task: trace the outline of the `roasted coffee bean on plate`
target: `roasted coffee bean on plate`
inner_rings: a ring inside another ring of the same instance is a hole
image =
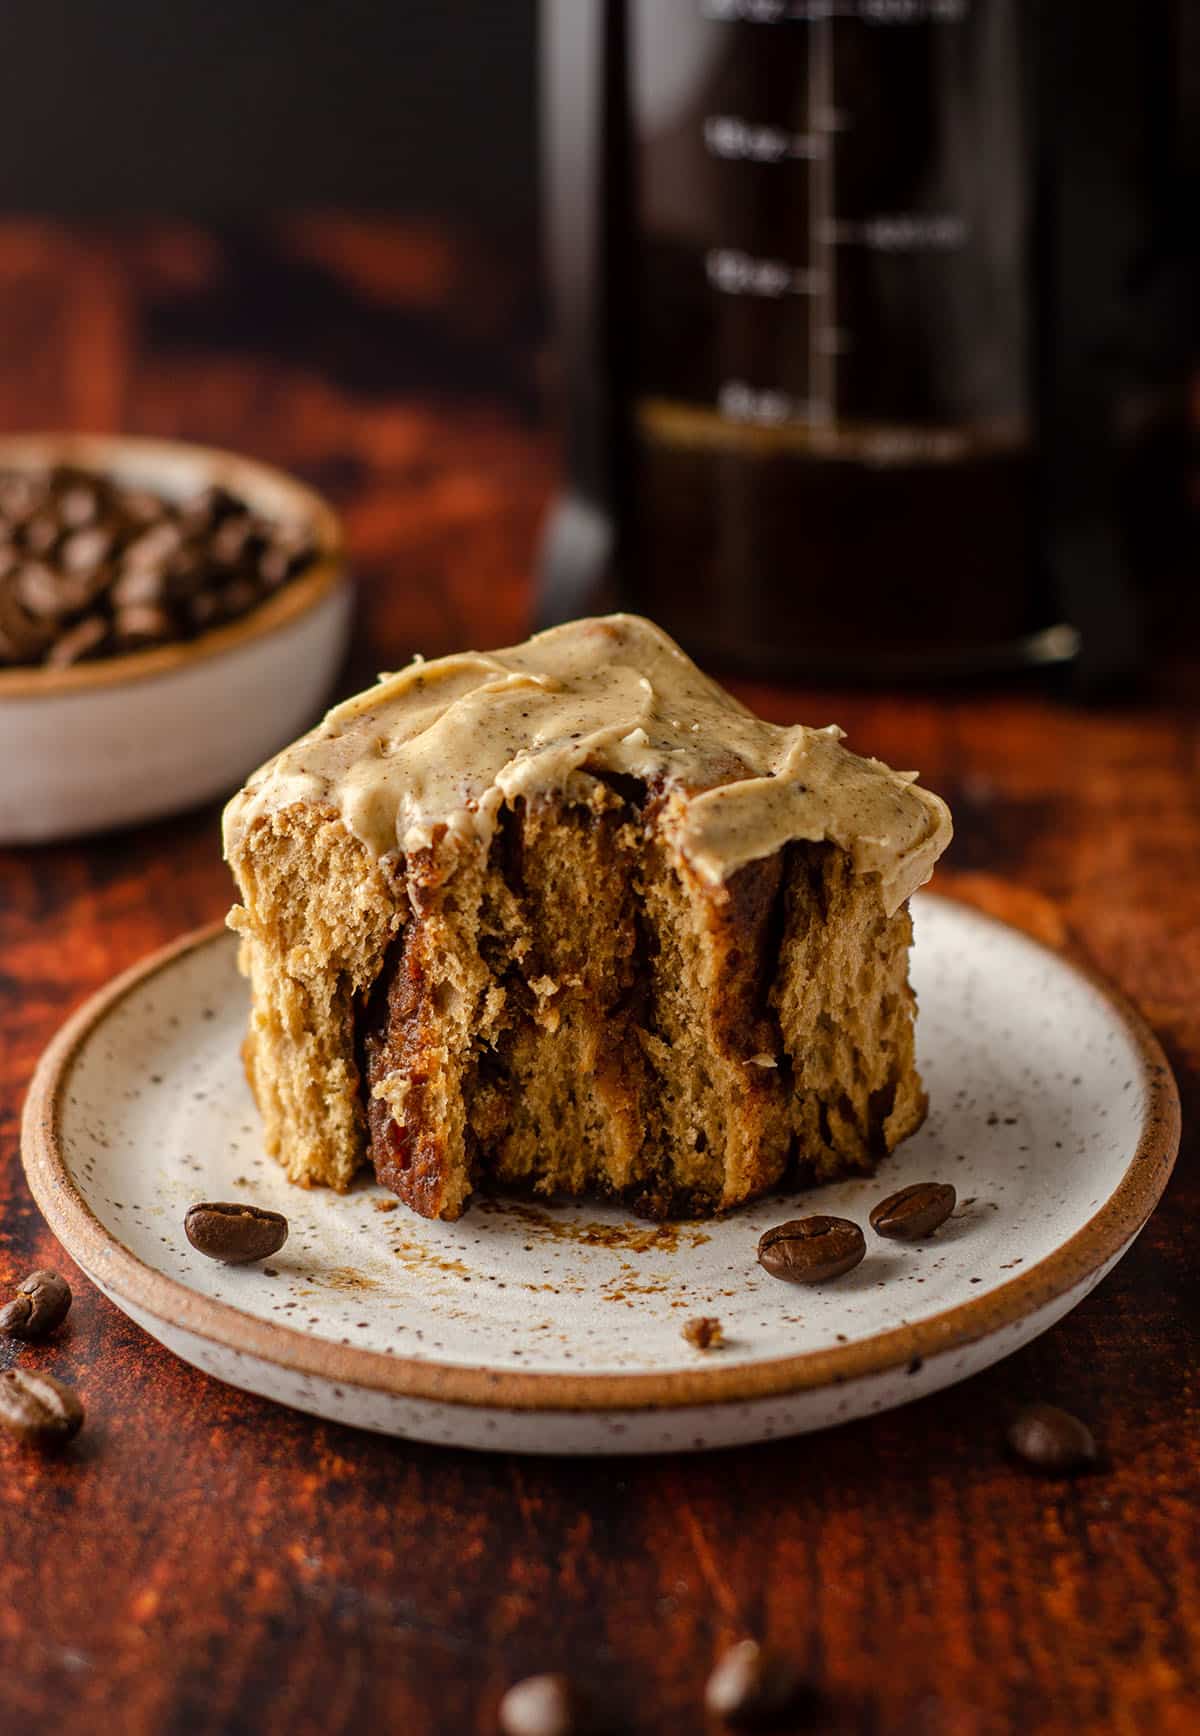
[[[758,1261],[770,1276],[794,1283],[809,1284],[831,1280],[843,1275],[859,1264],[865,1255],[866,1245],[862,1230],[850,1220],[822,1215],[815,1215],[774,1225],[761,1236],[758,1246]]]
[[[0,665],[65,667],[80,661],[189,639],[205,629],[242,616],[314,562],[318,551],[312,536],[296,525],[270,522],[223,488],[208,488],[186,501],[171,501],[128,488],[109,477],[60,466],[43,472],[0,474]]]
[[[21,1281],[12,1300],[0,1309],[0,1332],[22,1340],[36,1340],[53,1331],[65,1318],[72,1301],[72,1293],[66,1281],[53,1270],[39,1269]]]
[[[870,1224],[877,1234],[890,1239],[915,1240],[931,1235],[953,1212],[956,1202],[956,1191],[951,1184],[927,1182],[905,1187],[890,1195],[876,1205],[869,1214]]]
[[[586,1729],[583,1705],[578,1691],[566,1675],[550,1673],[523,1678],[508,1689],[501,1700],[498,1715],[502,1736],[579,1736]]]
[[[798,1671],[785,1656],[751,1639],[745,1639],[731,1646],[721,1657],[708,1678],[705,1693],[705,1707],[711,1716],[736,1729],[753,1729],[765,1727],[797,1708],[803,1696],[803,1684]]]
[[[1098,1457],[1097,1446],[1090,1429],[1082,1421],[1056,1406],[1046,1403],[1035,1403],[1023,1408],[1013,1419],[1007,1431],[1009,1448],[1024,1461],[1040,1469],[1056,1473],[1067,1473],[1080,1470],[1095,1463]]]
[[[0,1373],[0,1425],[26,1444],[46,1448],[63,1445],[77,1434],[84,1421],[83,1407],[75,1390],[46,1373],[11,1368]]]
[[[278,1252],[288,1237],[288,1221],[284,1215],[257,1206],[233,1202],[200,1202],[190,1207],[185,1218],[185,1232],[190,1243],[199,1252],[211,1258],[230,1264],[245,1264],[265,1259]]]

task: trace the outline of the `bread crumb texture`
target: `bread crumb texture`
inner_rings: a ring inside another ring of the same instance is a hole
[[[425,1216],[457,1218],[476,1186],[497,1183],[544,1195],[611,1195],[650,1217],[709,1214],[749,1199],[791,1174],[816,1180],[866,1169],[921,1123],[926,1103],[914,1062],[914,998],[907,979],[908,909],[886,915],[876,877],[859,875],[837,847],[795,843],[712,887],[672,850],[660,822],[664,802],[578,774],[570,798],[506,808],[484,860],[454,848],[423,850],[401,864],[376,861],[333,814],[299,806],[259,819],[235,865],[244,901],[232,914],[254,1003],[245,1049],[247,1074],[264,1119],[267,1146],[295,1181],[346,1188],[365,1161],[399,1197]]]

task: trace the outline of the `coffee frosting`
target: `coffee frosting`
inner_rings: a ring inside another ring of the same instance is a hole
[[[412,852],[442,839],[486,850],[504,803],[565,792],[578,770],[624,775],[663,787],[668,796],[662,822],[680,853],[702,878],[715,885],[752,860],[768,857],[790,840],[827,841],[848,852],[858,872],[878,874],[889,914],[927,879],[952,833],[949,811],[940,798],[915,784],[916,777],[847,751],[838,728],[779,727],[758,718],[711,680],[654,623],[630,614],[568,622],[505,650],[418,661],[330,711],[322,723],[259,769],[225,810],[226,855],[235,858],[256,819],[296,803],[329,805],[376,855]]]

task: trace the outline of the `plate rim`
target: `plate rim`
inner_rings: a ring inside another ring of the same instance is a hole
[[[509,1370],[428,1360],[333,1343],[246,1313],[232,1304],[205,1296],[143,1262],[95,1216],[70,1174],[59,1140],[60,1109],[75,1058],[90,1035],[130,994],[192,952],[233,939],[222,921],[195,929],[138,961],[90,996],[67,1020],[42,1053],[27,1093],[21,1125],[21,1157],[30,1190],[51,1231],[86,1273],[103,1272],[103,1287],[163,1324],[296,1374],[398,1398],[504,1410],[570,1412],[646,1411],[742,1403],[786,1396],[899,1372],[912,1363],[980,1342],[1071,1292],[1115,1258],[1136,1236],[1163,1195],[1179,1147],[1181,1115],[1177,1084],[1161,1045],[1138,1010],[1087,960],[950,894],[925,891],[982,924],[999,927],[1045,953],[1097,991],[1131,1038],[1148,1096],[1140,1136],[1115,1189],[1080,1229],[1039,1262],[995,1288],[918,1322],[900,1325],[848,1344],[724,1368],[719,1363],[677,1370],[597,1373]]]

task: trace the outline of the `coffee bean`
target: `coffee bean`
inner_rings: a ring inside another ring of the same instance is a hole
[[[154,643],[169,639],[172,635],[172,623],[165,609],[150,604],[138,605],[131,604],[116,611],[113,623],[113,630],[118,640],[123,644]]]
[[[220,608],[225,617],[232,619],[245,613],[258,601],[259,593],[253,582],[245,577],[233,580],[220,591]]]
[[[39,561],[28,561],[18,568],[12,581],[16,597],[24,608],[34,617],[53,617],[68,613],[71,605],[61,575],[48,565]]]
[[[96,518],[99,502],[96,490],[86,482],[66,485],[57,502],[57,509],[60,522],[73,531],[91,523]]]
[[[238,514],[225,520],[213,533],[211,547],[213,557],[220,565],[235,566],[244,558],[249,543],[254,534],[254,523],[249,514]]]
[[[185,606],[185,614],[192,626],[198,629],[210,625],[216,618],[219,612],[219,604],[215,595],[210,592],[202,592],[188,600]]]
[[[61,533],[61,528],[57,516],[52,512],[48,510],[37,513],[24,525],[24,543],[28,551],[34,555],[43,556],[49,553],[57,542]]]
[[[89,572],[105,563],[112,549],[114,540],[113,533],[103,526],[94,525],[76,531],[66,537],[57,553],[57,561],[64,571],[76,573]]]
[[[182,544],[182,537],[178,524],[165,520],[152,525],[128,544],[123,553],[123,563],[126,570],[149,567],[159,569],[179,550]]]
[[[211,485],[184,503],[180,510],[180,523],[188,534],[207,532],[231,515],[242,510],[241,503],[229,491],[218,485]]]
[[[1026,1407],[1013,1419],[1007,1431],[1008,1445],[1017,1456],[1037,1468],[1058,1473],[1069,1473],[1095,1463],[1098,1456],[1095,1440],[1089,1428],[1080,1420],[1058,1407],[1045,1403],[1036,1403]]]
[[[0,515],[10,524],[19,527],[37,510],[44,497],[44,479],[36,479],[23,475],[7,475],[0,482]]]
[[[30,1296],[18,1294],[13,1300],[0,1309],[0,1333],[23,1339],[28,1336],[26,1329],[32,1317],[33,1305]]]
[[[802,1682],[798,1672],[788,1659],[749,1638],[730,1647],[722,1656],[708,1678],[705,1693],[705,1706],[710,1715],[737,1729],[752,1729],[773,1723],[799,1707],[803,1696]]]
[[[816,1215],[776,1225],[764,1233],[758,1244],[758,1261],[772,1277],[796,1283],[816,1283],[837,1278],[857,1266],[864,1257],[866,1246],[862,1230],[851,1221],[829,1216]]]
[[[211,1258],[231,1264],[249,1263],[270,1257],[282,1247],[288,1236],[288,1221],[282,1214],[251,1205],[223,1202],[194,1204],[185,1215],[185,1230],[188,1240],[197,1251]]]
[[[21,1281],[13,1301],[0,1310],[0,1332],[26,1341],[41,1338],[61,1324],[71,1306],[72,1294],[68,1283],[55,1271],[40,1268]]]
[[[0,631],[6,642],[14,648],[19,662],[38,658],[53,639],[55,628],[50,619],[35,619],[23,608],[15,594],[12,580],[0,584]]]
[[[154,523],[163,516],[164,504],[158,497],[146,491],[121,489],[116,503],[121,516],[130,526],[142,526]]]
[[[109,636],[108,622],[101,616],[93,615],[84,618],[55,642],[46,655],[46,664],[51,667],[67,667],[94,654],[105,644]]]
[[[260,559],[258,570],[264,583],[274,589],[288,577],[293,565],[293,558],[288,551],[275,547],[267,550]]]
[[[176,604],[213,587],[214,581],[212,566],[204,549],[197,546],[189,546],[182,549],[167,561],[163,569],[167,594]]]
[[[47,1448],[64,1444],[78,1433],[84,1420],[83,1407],[75,1390],[45,1373],[11,1367],[0,1374],[0,1424],[26,1444]]]
[[[956,1190],[949,1184],[929,1182],[907,1186],[888,1196],[877,1204],[869,1213],[869,1223],[879,1236],[898,1240],[918,1240],[930,1235],[949,1217],[956,1204]]]
[[[155,606],[159,604],[164,595],[166,586],[166,575],[159,567],[134,567],[122,572],[112,586],[110,592],[111,603],[118,610],[128,607]]]
[[[57,630],[56,623],[86,607],[106,582],[104,574],[93,571],[66,572],[43,561],[23,560],[8,578],[15,597],[30,616],[49,623],[53,632]]]
[[[542,1674],[523,1679],[508,1689],[501,1700],[498,1711],[500,1727],[505,1736],[577,1736],[584,1726],[580,1699],[569,1678],[561,1674]]]

